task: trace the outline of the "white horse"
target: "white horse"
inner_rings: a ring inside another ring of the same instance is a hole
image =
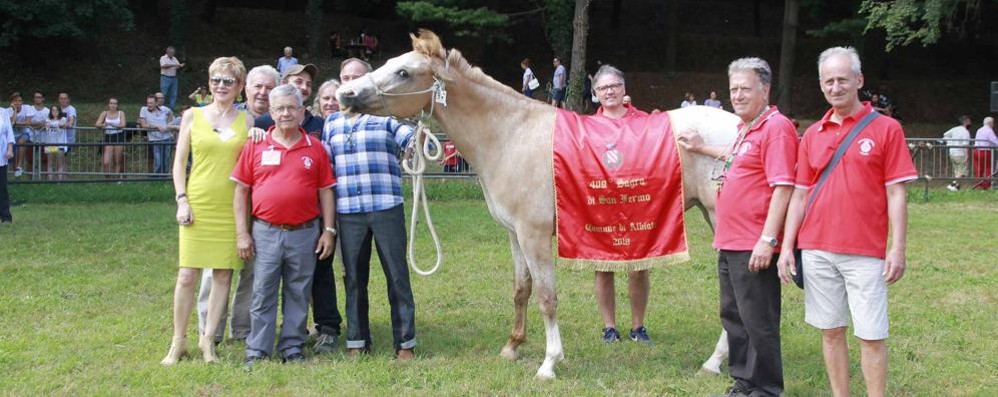
[[[412,35],[413,51],[387,61],[385,65],[361,78],[344,84],[336,93],[345,111],[385,116],[408,117],[432,110],[432,116],[477,173],[492,217],[508,231],[514,265],[514,322],[510,337],[500,353],[504,357],[514,361],[517,357],[517,349],[526,339],[526,305],[533,289],[537,294],[540,311],[544,318],[547,344],[545,358],[536,374],[538,378],[550,379],[555,377],[554,366],[564,355],[556,316],[557,301],[552,241],[555,229],[555,210],[553,180],[551,172],[553,162],[552,141],[557,108],[528,98],[491,78],[467,62],[457,50],[445,51],[436,35],[421,29],[419,36]],[[738,119],[735,115],[710,107],[690,107],[669,112],[674,134],[689,129],[697,130],[709,145],[725,145],[734,140]],[[714,160],[680,150],[686,210],[698,205],[710,224],[714,225],[715,193],[710,178]],[[727,353],[726,336],[722,333],[715,352],[703,368],[710,372],[719,372],[718,366]],[[437,101],[441,85],[446,92],[446,105]]]

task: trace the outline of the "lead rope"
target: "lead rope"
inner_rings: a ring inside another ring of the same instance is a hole
[[[441,158],[442,152],[439,140],[424,126],[421,119],[417,125],[414,136],[416,140],[413,146],[423,143],[421,148],[414,148],[411,168],[408,161],[403,161],[403,169],[412,176],[413,186],[413,207],[411,213],[408,250],[409,263],[415,273],[425,276],[429,276],[438,270],[443,261],[442,245],[434,227],[430,213],[424,185],[424,174],[427,161],[435,161]],[[421,202],[428,229],[434,242],[436,254],[436,261],[433,267],[428,270],[421,269],[417,264],[415,253],[415,245],[416,227],[419,220],[418,216]]]

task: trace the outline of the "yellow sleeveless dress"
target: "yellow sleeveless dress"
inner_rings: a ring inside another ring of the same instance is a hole
[[[232,132],[230,137],[227,130],[217,133],[206,119],[201,108],[193,108],[193,120],[191,130],[191,150],[193,161],[187,185],[187,193],[194,219],[192,226],[179,226],[179,266],[193,268],[241,269],[244,265],[237,252],[233,205],[235,182],[229,179],[247,138],[246,111],[239,111],[235,120],[228,128]]]

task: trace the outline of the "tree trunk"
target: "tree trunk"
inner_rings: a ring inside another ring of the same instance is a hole
[[[323,12],[324,0],[309,0],[305,9],[305,19],[308,25],[307,30],[308,38],[307,42],[309,55],[313,60],[319,59],[323,52],[321,46],[325,37],[323,26],[324,17]]]
[[[619,26],[620,22],[620,18],[622,6],[622,0],[613,0],[612,6],[611,19],[611,28],[616,30]]]
[[[584,81],[587,77],[586,66],[587,37],[589,28],[589,8],[592,0],[576,0],[573,22],[573,37],[571,61],[569,74],[570,78],[567,91],[568,95],[566,106],[569,110],[580,112],[584,110],[584,100],[588,100],[588,93],[583,93]]]
[[[665,67],[667,74],[672,75],[676,72],[678,37],[680,31],[678,28],[679,23],[678,12],[678,0],[666,0],[667,19],[666,24],[666,49],[665,53],[666,59],[666,63]]]
[[[796,43],[798,23],[799,7],[799,0],[785,0],[785,10],[783,28],[778,85],[777,104],[783,114],[793,114],[793,109],[792,92],[794,76],[794,64],[796,52]]]

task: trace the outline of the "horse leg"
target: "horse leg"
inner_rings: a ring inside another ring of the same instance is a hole
[[[716,344],[713,354],[702,364],[700,373],[711,375],[720,375],[721,373],[720,365],[728,356],[729,348],[726,331],[722,327],[722,332]]]
[[[500,356],[512,361],[517,359],[517,349],[526,339],[526,308],[531,292],[531,277],[523,254],[514,232],[509,231],[511,251],[514,263],[514,324],[508,341],[501,351]]]
[[[556,363],[564,358],[562,343],[556,317],[557,306],[556,283],[553,258],[551,256],[550,233],[546,236],[542,233],[525,234],[521,232],[519,241],[533,282],[533,288],[537,293],[539,309],[544,318],[546,341],[546,349],[545,358],[536,374],[537,379],[555,379],[555,374],[554,368]]]

